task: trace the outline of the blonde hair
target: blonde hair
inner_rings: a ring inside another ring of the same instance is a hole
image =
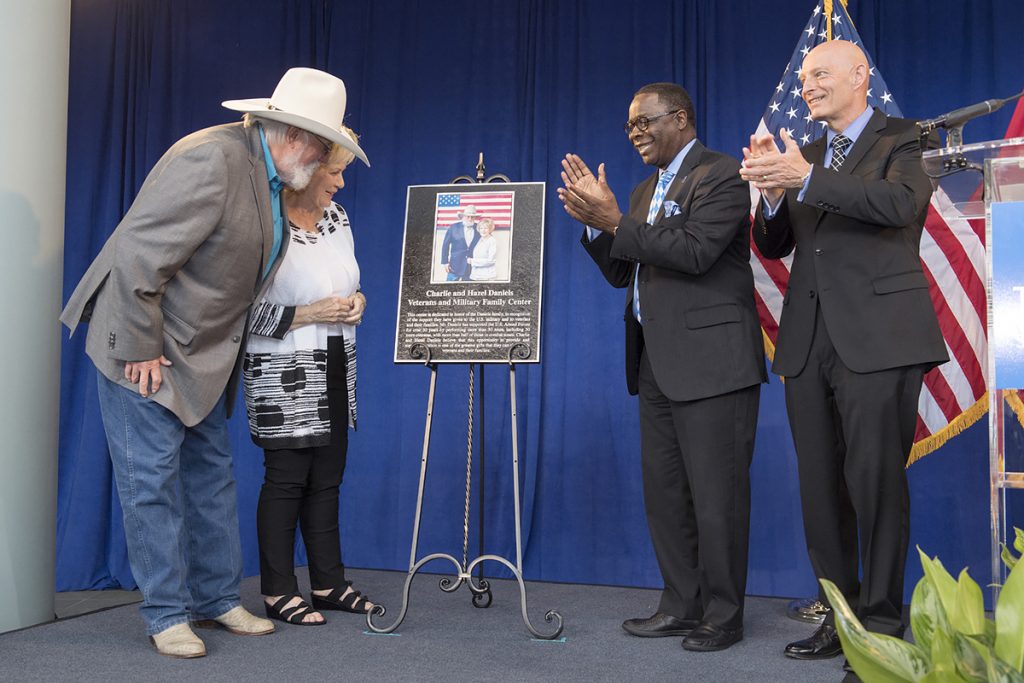
[[[477,230],[479,231],[486,226],[489,227],[491,232],[493,232],[495,228],[494,224],[494,220],[490,218],[483,218],[478,222],[477,226]]]
[[[328,156],[323,163],[324,165],[333,164],[343,164],[347,166],[355,159],[355,154],[341,145],[334,143]],[[346,126],[342,126],[341,131],[349,137],[354,143],[358,144],[359,137],[356,133]]]

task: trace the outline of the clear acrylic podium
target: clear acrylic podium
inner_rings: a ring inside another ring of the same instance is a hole
[[[1012,536],[1007,536],[1007,490],[1024,488],[1024,441],[1017,436],[1007,439],[1008,425],[1012,434],[1020,435],[1014,406],[1020,407],[1019,390],[1024,389],[1024,382],[1007,369],[1016,369],[1012,352],[1008,357],[998,340],[1012,335],[1011,346],[1018,346],[1024,358],[1024,280],[1024,219],[1017,221],[1014,216],[1024,216],[1024,202],[1024,137],[949,147],[926,152],[923,161],[926,172],[936,180],[944,195],[939,203],[942,216],[948,220],[984,219],[986,255],[984,280],[986,290],[988,355],[985,371],[989,405],[989,465],[992,580],[994,585],[993,602],[998,598],[999,586],[1005,581],[1006,571],[1000,557],[1003,543],[1012,544]],[[1001,254],[997,264],[1018,260],[1022,265],[1015,276],[1019,279],[1020,303],[1016,308],[993,304],[1008,283],[994,281],[994,276],[1005,279],[1006,269],[993,268],[993,251],[1007,246],[1014,254]],[[1000,239],[994,240],[994,213],[998,219],[997,236],[1016,233],[1022,236],[1017,244]]]

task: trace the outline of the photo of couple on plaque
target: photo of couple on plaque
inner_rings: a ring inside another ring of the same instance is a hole
[[[510,276],[513,192],[440,193],[437,197],[434,226],[433,258],[431,272],[431,284],[460,281],[509,282]]]

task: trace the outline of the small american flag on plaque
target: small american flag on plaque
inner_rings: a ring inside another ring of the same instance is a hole
[[[497,230],[510,229],[512,225],[514,192],[510,191],[502,192],[485,192],[441,193],[437,195],[437,205],[435,219],[435,229],[445,229],[459,220],[459,216],[467,206],[475,206],[478,213],[477,219],[489,218],[493,220]]]

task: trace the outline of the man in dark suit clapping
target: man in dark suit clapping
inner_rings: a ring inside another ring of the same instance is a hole
[[[909,499],[905,467],[913,442],[923,373],[948,359],[919,258],[919,244],[933,185],[922,169],[918,129],[913,122],[888,116],[867,106],[870,69],[863,51],[851,42],[837,40],[821,44],[807,55],[801,68],[802,94],[813,119],[827,124],[827,135],[801,149],[784,131],[782,152],[770,136],[752,137],[741,174],[763,193],[753,229],[753,238],[764,257],[781,258],[796,250],[779,328],[773,371],[785,377],[787,409],[797,454],[806,539],[815,576],[834,581],[867,629],[901,637],[904,569],[909,535]],[[832,613],[810,638],[788,644],[785,654],[798,660],[837,656],[841,651]]]
[[[683,648],[696,651],[722,650],[741,640],[746,579],[750,496],[749,471],[753,450],[761,384],[766,376],[749,259],[749,188],[736,174],[740,164],[733,158],[707,149],[696,139],[694,106],[685,89],[669,82],[641,87],[630,104],[626,133],[645,164],[659,169],[631,192],[628,214],[622,214],[600,164],[597,179],[578,156],[569,154],[563,162],[565,188],[558,189],[568,214],[587,226],[581,242],[612,286],[628,289],[625,308],[627,385],[631,394],[639,394],[641,449],[645,507],[654,548],[665,585],[657,612],[652,617],[624,621],[624,630],[639,637],[684,635]]]

